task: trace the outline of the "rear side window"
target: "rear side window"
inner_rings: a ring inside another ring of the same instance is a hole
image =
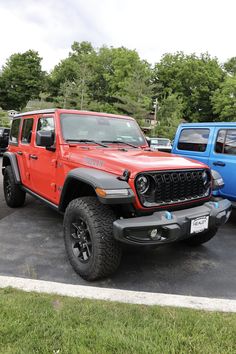
[[[21,120],[19,117],[18,119],[14,119],[12,122],[12,124],[10,136],[10,143],[16,144],[18,143],[18,139],[19,135],[20,125]]]
[[[207,147],[210,131],[209,129],[183,129],[181,132],[178,143],[178,148],[179,150],[183,150],[199,152],[205,152]]]
[[[230,129],[226,130],[220,130],[218,133],[218,134],[215,147],[215,152],[218,153],[233,155],[236,155],[236,129]]]
[[[22,135],[21,142],[24,144],[30,144],[31,140],[33,124],[33,118],[29,118],[31,119],[24,119],[22,131]]]
[[[218,133],[218,134],[215,146],[215,152],[218,153],[223,153],[225,140],[226,134],[226,130],[220,130]]]

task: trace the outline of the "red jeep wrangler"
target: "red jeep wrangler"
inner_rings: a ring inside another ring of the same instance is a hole
[[[227,221],[231,212],[231,203],[227,200],[212,200],[212,190],[220,187],[222,180],[219,175],[201,163],[150,149],[145,138],[135,120],[129,117],[100,113],[60,109],[22,113],[13,118],[8,151],[4,153],[2,170],[4,177],[4,191],[7,204],[11,207],[18,207],[24,204],[26,192],[33,195],[64,214],[64,234],[65,246],[70,262],[77,273],[85,279],[92,280],[107,276],[116,270],[120,262],[123,243],[142,246],[148,245],[156,246],[162,244],[184,240],[190,245],[199,245],[209,240],[216,234],[218,227]]]

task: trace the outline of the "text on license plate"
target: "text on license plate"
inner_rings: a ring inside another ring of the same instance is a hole
[[[209,221],[209,216],[204,216],[191,220],[191,228],[190,232],[191,234],[195,233],[199,233],[204,231],[204,230],[208,229]]]

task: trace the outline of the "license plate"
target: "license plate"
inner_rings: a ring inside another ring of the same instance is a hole
[[[191,234],[203,232],[204,230],[208,229],[209,221],[209,216],[204,216],[191,220],[191,227],[190,232]]]

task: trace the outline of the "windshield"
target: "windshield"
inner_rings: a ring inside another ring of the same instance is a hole
[[[66,140],[76,141],[81,140],[93,140],[98,142],[107,141],[111,141],[124,143],[128,143],[132,144],[136,146],[142,146],[147,144],[138,125],[135,121],[127,119],[116,117],[111,117],[90,115],[70,114],[61,114],[61,123],[63,138]]]
[[[170,141],[167,139],[151,139],[151,144],[154,145],[159,145],[166,146],[170,145]]]

